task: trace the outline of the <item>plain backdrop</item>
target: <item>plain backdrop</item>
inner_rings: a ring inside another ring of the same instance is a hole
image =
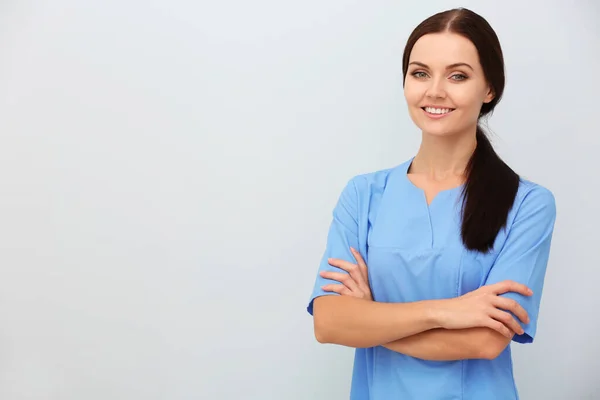
[[[600,400],[599,288],[600,274],[598,197],[599,193],[600,6],[595,0],[426,2],[326,0],[288,1],[107,0],[99,3],[76,0],[2,0],[0,12],[0,400],[210,399],[289,400],[348,399],[353,349],[316,343],[307,307],[333,208],[342,187],[354,175],[397,165],[416,153],[421,135],[408,116],[402,90],[401,61],[403,46],[413,28],[432,13],[463,5],[485,16],[499,35],[505,53],[507,90],[489,125],[498,152],[520,174],[551,189],[557,198],[558,215],[535,343],[531,345],[513,345],[516,380],[523,400]]]

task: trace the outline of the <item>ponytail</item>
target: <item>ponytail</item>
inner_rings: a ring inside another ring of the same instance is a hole
[[[467,249],[486,253],[493,248],[494,242],[498,233],[506,224],[508,215],[513,205],[519,185],[520,178],[497,154],[482,128],[478,124],[476,134],[477,146],[466,167],[466,181],[463,191],[463,201],[461,234],[463,243]]]

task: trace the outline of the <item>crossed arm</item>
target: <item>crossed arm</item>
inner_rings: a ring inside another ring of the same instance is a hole
[[[391,350],[414,357],[428,360],[445,361],[468,359],[494,359],[503,351],[510,342],[511,338],[506,337],[486,327],[478,327],[458,330],[450,330],[438,328],[430,330],[382,345]]]
[[[344,284],[338,286],[340,296],[320,295],[312,302],[316,339],[323,343],[333,343],[354,347],[383,346],[393,351],[428,360],[454,360],[474,358],[492,359],[500,355],[517,333],[519,342],[531,342],[535,334],[537,315],[549,254],[556,213],[554,196],[546,189],[536,185],[524,195],[505,242],[486,279],[486,285],[472,292],[453,299],[404,303],[383,303],[372,301],[367,278],[363,284],[369,295],[356,297]],[[327,254],[341,256],[348,260],[353,257],[361,264],[365,263],[357,252],[348,253],[347,246],[357,246],[358,191],[354,182],[345,189],[334,212],[334,221],[330,230]],[[324,262],[320,276],[342,283],[344,278],[354,275],[353,279],[347,281],[350,286],[360,274],[333,272]],[[515,321],[517,317],[526,327]],[[320,294],[329,290],[324,287]]]
[[[346,272],[322,272],[321,276],[341,283],[323,286],[324,291],[337,293],[342,296],[320,296],[314,300],[314,311],[315,333],[319,342],[340,344],[355,347],[368,347],[380,345],[394,351],[421,359],[441,361],[468,359],[492,359],[497,357],[511,341],[515,332],[523,333],[523,329],[509,313],[493,308],[500,307],[512,312],[524,322],[528,322],[528,316],[524,309],[515,301],[501,298],[496,296],[511,290],[527,296],[532,294],[528,287],[516,282],[508,281],[486,286],[454,300],[433,300],[408,303],[379,303],[373,301],[368,282],[367,266],[359,253],[351,249],[357,264],[337,259],[329,259],[330,264]]]
[[[322,296],[314,300],[315,334],[319,342],[337,344],[353,347],[370,347],[380,345],[397,352],[421,359],[441,361],[479,358],[492,359],[498,356],[510,342],[512,334],[508,337],[486,327],[476,327],[460,329],[443,329],[435,310],[444,300],[409,303],[381,303],[345,296]]]

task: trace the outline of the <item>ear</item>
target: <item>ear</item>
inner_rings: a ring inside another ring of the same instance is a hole
[[[489,103],[490,102],[495,98],[495,94],[492,88],[488,86],[488,90],[483,102],[485,103]]]

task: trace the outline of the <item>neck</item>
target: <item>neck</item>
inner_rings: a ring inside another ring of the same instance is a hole
[[[463,176],[467,165],[477,145],[475,131],[462,135],[453,135],[449,137],[443,137],[431,135],[423,133],[422,140],[419,150],[414,159],[410,169],[410,173],[422,174],[433,180],[443,180]]]

